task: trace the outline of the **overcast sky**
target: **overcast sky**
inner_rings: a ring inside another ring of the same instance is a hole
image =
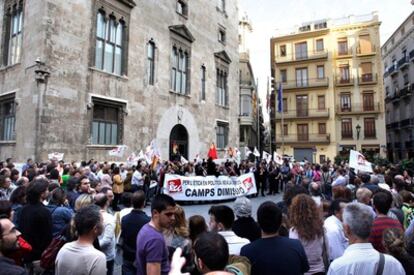
[[[378,12],[380,21],[382,22],[380,29],[381,45],[385,42],[394,31],[407,17],[412,12],[414,8],[411,4],[411,0],[239,0],[239,7],[241,12],[245,11],[251,20],[253,27],[252,39],[255,45],[250,45],[250,56],[255,76],[259,79],[259,92],[264,106],[266,106],[265,102],[267,86],[267,77],[270,76],[270,38],[275,35],[277,30],[282,30],[291,28],[304,22],[327,18],[338,18],[353,15],[357,15],[368,14],[374,11]]]

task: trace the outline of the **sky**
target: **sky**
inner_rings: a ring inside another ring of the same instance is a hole
[[[411,0],[238,0],[239,4],[239,11],[243,14],[246,12],[251,21],[253,29],[251,36],[251,40],[255,44],[249,45],[250,59],[255,76],[258,80],[258,88],[260,97],[264,106],[266,106],[267,78],[270,77],[270,38],[278,32],[288,29],[305,22],[328,18],[337,18],[346,17],[350,15],[362,15],[377,11],[381,22],[380,33],[381,45],[385,42],[414,9],[414,5],[411,4]],[[269,117],[265,115],[266,120]]]

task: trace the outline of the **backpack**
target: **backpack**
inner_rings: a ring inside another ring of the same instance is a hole
[[[281,167],[281,173],[284,174],[288,174],[290,170],[290,168],[288,166],[284,165]]]
[[[53,270],[55,266],[55,261],[58,253],[63,246],[67,241],[64,235],[60,233],[57,237],[53,238],[51,242],[45,250],[41,255],[40,262],[40,266],[45,269],[48,270]]]

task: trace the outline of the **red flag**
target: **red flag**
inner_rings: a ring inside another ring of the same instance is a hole
[[[210,148],[208,152],[208,158],[212,158],[213,160],[218,158],[217,155],[217,151],[214,143],[213,142],[210,146]]]

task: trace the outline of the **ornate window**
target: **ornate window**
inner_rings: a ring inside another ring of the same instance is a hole
[[[217,121],[216,132],[216,140],[217,148],[222,149],[226,148],[228,144],[228,138],[229,128],[229,124],[225,122],[220,122],[222,121],[218,122]]]
[[[6,96],[0,97],[0,128],[1,132],[0,133],[0,140],[8,141],[15,140],[15,97],[13,93],[12,95],[8,95]]]
[[[231,61],[229,57],[225,51],[221,51],[223,52],[215,53],[216,71],[216,103],[217,105],[227,107],[229,104],[228,78],[229,67],[231,62]]]
[[[106,72],[118,75],[127,75],[128,31],[129,16],[131,9],[135,6],[135,2],[131,0],[119,0],[115,1],[105,0],[97,0],[96,19],[96,28],[94,33],[96,42],[94,50],[94,66],[98,69]]]
[[[201,94],[200,99],[201,101],[205,101],[206,99],[206,68],[203,64],[201,67]]]
[[[7,66],[8,65],[12,65],[20,62],[21,59],[23,31],[23,19],[24,1],[18,1],[5,1],[4,25],[5,25],[4,31],[3,58],[3,64]]]

